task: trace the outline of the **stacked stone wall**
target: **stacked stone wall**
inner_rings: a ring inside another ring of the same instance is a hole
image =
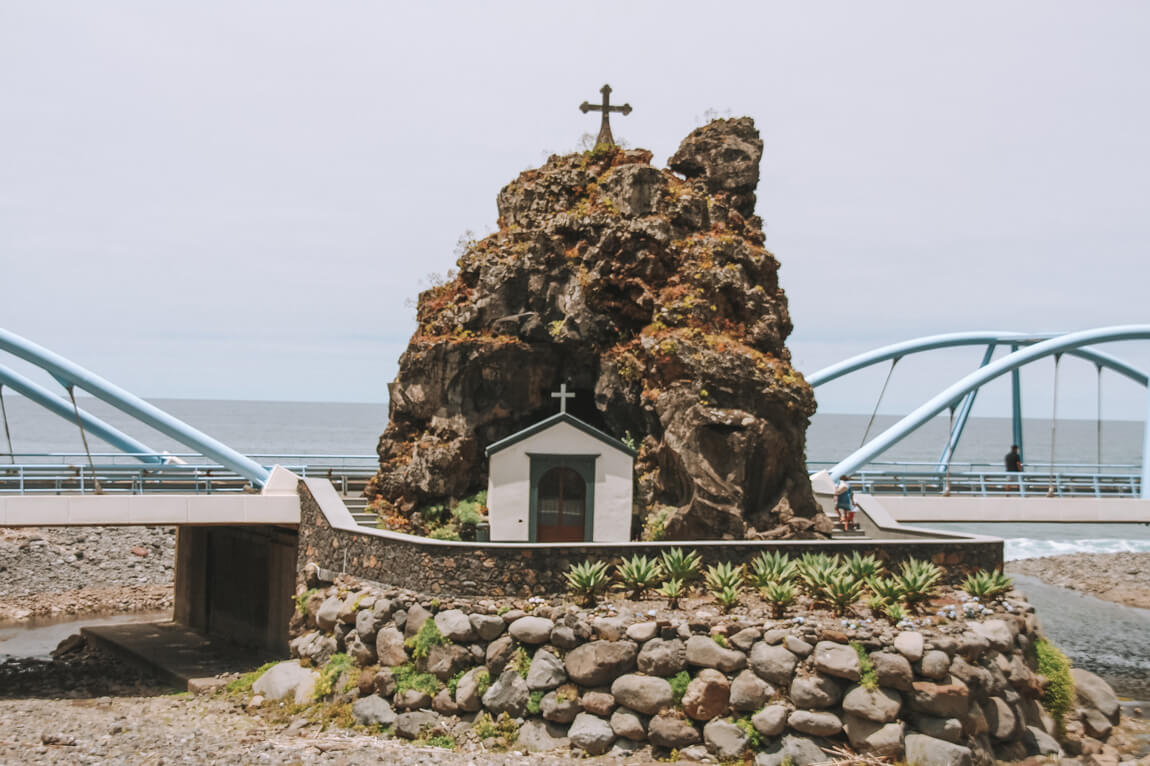
[[[974,571],[1002,569],[1002,542],[998,540],[932,537],[920,539],[838,541],[710,541],[573,545],[492,544],[436,541],[392,533],[378,534],[334,528],[328,521],[306,484],[300,481],[299,570],[310,562],[329,570],[428,594],[476,597],[541,596],[563,594],[566,589],[564,574],[572,564],[588,561],[614,562],[640,551],[654,556],[665,548],[686,545],[699,554],[705,565],[723,562],[748,563],[765,550],[781,549],[796,557],[808,552],[873,554],[889,568],[909,558],[930,560],[944,568],[948,582],[957,583]]]
[[[992,607],[976,607],[977,616],[935,617],[899,627],[862,620],[851,622],[822,614],[768,622],[707,610],[657,620],[650,613],[616,614],[608,606],[590,610],[534,598],[509,609],[491,600],[435,600],[342,577],[324,588],[314,566],[307,571],[312,589],[301,593],[291,650],[306,666],[323,667],[335,652],[346,652],[355,663],[332,688],[342,690],[358,722],[413,739],[439,731],[461,741],[485,736],[473,725],[481,712],[494,720],[506,713],[515,747],[538,750],[566,747],[592,754],[627,751],[650,745],[659,753],[675,750],[726,760],[753,755],[757,766],[826,761],[828,749],[841,748],[918,763],[984,764],[1071,749],[1096,752],[1118,719],[1117,701],[1103,681],[1078,670],[1079,704],[1065,720],[1073,738],[1054,739],[1058,728],[1039,703],[1046,681],[1037,671],[1032,648],[1040,634],[1033,610],[1017,592]],[[422,688],[404,688],[413,671],[426,674]],[[312,687],[296,688],[296,702],[308,700]]]

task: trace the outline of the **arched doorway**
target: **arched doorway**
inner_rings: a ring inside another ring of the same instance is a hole
[[[589,460],[581,456],[560,457],[556,456],[532,456],[531,539],[537,542],[580,542],[592,539],[592,527],[595,467],[593,458]]]

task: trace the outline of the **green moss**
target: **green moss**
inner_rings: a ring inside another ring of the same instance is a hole
[[[336,682],[342,675],[346,671],[354,666],[354,660],[345,653],[338,653],[332,655],[320,671],[320,676],[316,683],[313,694],[314,699],[319,700],[329,695],[333,692]]]
[[[228,683],[225,687],[225,692],[229,694],[247,694],[258,679],[279,662],[273,661],[265,664],[253,671],[242,675],[238,678]]]
[[[446,686],[453,699],[454,698],[457,690],[458,684],[462,677],[466,674],[467,670],[461,670],[456,674],[447,682]]]
[[[487,712],[481,712],[475,718],[472,727],[472,731],[481,741],[495,739],[495,747],[499,749],[507,749],[515,743],[518,735],[518,725],[506,713],[502,713],[497,720],[493,721]]]
[[[431,648],[437,645],[446,645],[452,643],[439,630],[433,618],[429,617],[422,625],[416,635],[409,638],[405,641],[405,647],[411,650],[412,656],[417,659],[425,659],[430,652]]]
[[[295,597],[296,611],[301,615],[306,613],[306,607],[307,601],[322,589],[314,588],[305,591],[305,592]]]
[[[862,686],[870,690],[874,690],[878,688],[877,674],[872,662],[866,649],[858,641],[850,642],[850,646],[855,650],[860,662],[861,676],[859,683]]]
[[[453,737],[449,735],[421,736],[415,740],[415,743],[420,745],[450,750],[456,750],[456,743]]]
[[[531,693],[527,706],[527,710],[530,715],[540,715],[540,704],[541,700],[546,693],[542,690],[536,690]]]
[[[687,671],[681,671],[669,679],[673,694],[673,700],[675,705],[679,705],[686,691],[690,681],[690,677]]]
[[[1075,689],[1073,679],[1070,674],[1071,663],[1064,653],[1046,639],[1042,638],[1034,643],[1033,649],[1039,672],[1046,677],[1047,683],[1041,700],[1044,707],[1055,720],[1057,730],[1061,736],[1064,730],[1064,716],[1073,709],[1075,700]]]
[[[749,716],[745,716],[740,718],[734,719],[733,723],[741,729],[748,737],[747,747],[752,751],[759,750],[762,746],[762,736],[758,730],[754,727]]]
[[[728,647],[728,642],[726,636],[722,634],[715,634],[711,636],[711,637],[714,642],[720,646],[726,648]]]
[[[419,672],[412,663],[408,663],[391,669],[396,683],[396,694],[412,689],[426,693],[430,696],[434,696],[442,687],[441,682],[432,674]]]

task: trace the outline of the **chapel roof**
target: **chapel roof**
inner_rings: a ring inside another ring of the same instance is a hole
[[[560,423],[566,423],[582,431],[588,435],[619,451],[623,452],[633,457],[637,456],[637,451],[629,447],[621,441],[573,416],[566,412],[560,412],[493,443],[487,447],[485,452],[488,457],[538,433],[546,430]]]

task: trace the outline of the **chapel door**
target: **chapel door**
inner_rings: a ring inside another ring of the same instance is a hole
[[[555,467],[545,472],[539,480],[537,506],[538,511],[537,526],[537,541],[542,542],[584,542],[587,507],[587,484],[578,472],[568,467]]]

